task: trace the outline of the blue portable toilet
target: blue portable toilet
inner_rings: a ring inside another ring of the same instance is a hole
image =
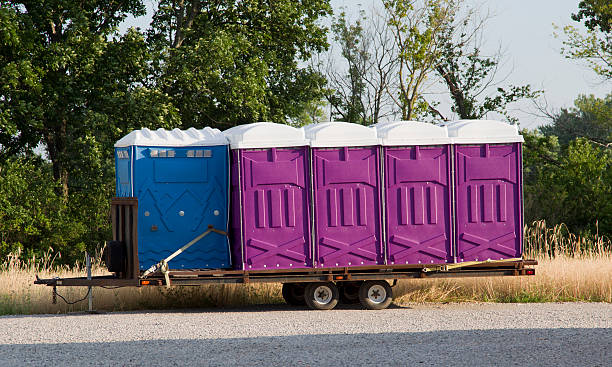
[[[192,128],[185,130],[143,129],[133,131],[115,143],[116,192],[117,197],[136,197],[138,201],[138,257],[141,270],[147,269],[168,256],[206,231],[209,225],[224,232],[228,231],[229,211],[229,147],[226,139],[219,129],[206,128],[199,130]],[[228,237],[217,233],[210,233],[169,262],[169,269],[213,269],[231,267]]]

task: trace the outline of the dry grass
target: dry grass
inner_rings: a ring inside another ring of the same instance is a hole
[[[396,302],[400,304],[411,303],[440,302],[464,302],[468,301],[483,302],[543,302],[576,301],[612,302],[612,257],[608,255],[588,258],[584,257],[568,257],[563,255],[552,259],[544,257],[538,258],[539,264],[536,269],[536,276],[516,277],[464,278],[446,280],[439,279],[423,280],[409,280],[400,282],[394,291],[396,296]]]
[[[283,302],[280,293],[280,284],[240,285],[225,284],[221,285],[209,285],[194,287],[144,287],[140,288],[130,287],[111,289],[93,287],[94,308],[98,310],[115,311],[194,308],[203,307],[237,306],[252,304],[270,304]],[[58,297],[57,304],[52,304],[52,288],[33,284],[34,272],[20,270],[11,273],[4,271],[0,272],[0,314],[18,314],[63,313],[87,310],[88,305],[86,300],[69,306]],[[58,287],[58,293],[65,297],[69,302],[84,298],[87,294],[87,287]],[[54,276],[67,277],[84,276],[85,271],[66,271],[64,272],[48,272],[38,273],[42,277],[50,277]],[[104,274],[98,271],[98,275]]]
[[[238,306],[252,304],[283,303],[280,293],[281,284],[236,285],[232,284],[210,285],[194,287],[147,287],[137,288],[133,287],[106,289],[97,287],[93,288],[94,306],[97,310],[115,311],[164,309],[231,306]],[[84,267],[80,264],[71,269],[65,267],[53,268],[48,255],[45,260],[37,261],[33,259],[26,261],[19,260],[18,256],[11,256],[4,265],[0,266],[0,314],[18,314],[63,313],[87,310],[88,305],[86,300],[70,306],[57,297],[57,304],[52,304],[52,288],[33,284],[36,274],[42,278],[61,277],[78,277],[87,275]],[[84,298],[87,294],[87,287],[58,287],[58,292],[69,301],[73,301]],[[93,266],[93,275],[106,275],[105,269],[97,261]]]
[[[580,236],[570,232],[565,224],[556,225],[549,228],[544,220],[533,222],[530,226],[525,226],[524,233],[525,247],[524,256],[527,258],[553,258],[558,256],[562,256],[578,258],[609,257],[612,253],[612,241],[605,236],[601,236],[597,233],[584,236]]]
[[[524,233],[525,245],[524,257],[538,260],[535,277],[504,277],[422,280],[401,281],[395,291],[396,303],[451,302],[481,301],[488,302],[543,302],[576,301],[612,302],[612,240],[597,233],[586,236],[579,236],[569,232],[568,228],[564,224],[548,227],[544,221],[537,221],[525,227]]]
[[[547,228],[544,222],[536,222],[525,229],[526,257],[535,258],[539,261],[536,277],[500,277],[401,281],[395,289],[396,303],[455,302],[540,302],[579,301],[612,302],[612,244],[610,240],[600,236],[580,237],[569,233],[561,226]],[[281,303],[280,284],[258,284],[254,285],[211,285],[195,287],[153,287],[108,289],[94,288],[94,304],[96,309],[122,311],[128,310],[239,306],[243,305]],[[68,306],[58,298],[58,304],[51,304],[52,295],[51,288],[32,284],[36,274],[44,278],[85,276],[84,268],[81,263],[71,269],[53,266],[53,259],[50,253],[41,259],[20,260],[18,253],[10,257],[0,267],[0,314],[62,313],[87,310],[87,301]],[[82,299],[87,293],[86,288],[61,287],[57,290],[68,300]],[[95,275],[105,274],[104,269],[97,261],[93,266]]]

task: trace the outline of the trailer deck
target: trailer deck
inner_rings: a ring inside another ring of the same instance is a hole
[[[156,272],[145,278],[125,279],[112,276],[95,276],[88,280],[88,277],[36,279],[35,284],[51,286],[111,286],[115,287],[134,286],[194,286],[206,284],[249,283],[268,283],[272,282],[285,283],[359,281],[372,280],[393,280],[423,278],[443,278],[535,275],[535,269],[530,266],[538,265],[536,260],[518,260],[514,261],[489,261],[440,265],[407,265],[356,267],[345,267],[318,269],[293,269],[254,271],[228,270],[168,270],[168,278],[160,272]]]

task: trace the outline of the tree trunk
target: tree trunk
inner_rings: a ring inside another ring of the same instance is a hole
[[[195,17],[199,14],[202,5],[200,0],[192,0],[189,4],[185,4],[185,0],[182,0],[177,4],[176,15],[177,20],[175,36],[172,42],[172,48],[177,48],[181,46],[185,38],[185,32],[189,30],[193,24]]]
[[[457,78],[451,73],[446,71],[442,66],[438,66],[437,69],[438,74],[443,78],[447,86],[457,108],[457,112],[461,119],[468,119],[472,118],[472,111],[469,111],[466,102],[464,94],[457,82]]]
[[[51,159],[53,170],[53,174],[55,181],[60,183],[60,187],[56,190],[56,194],[62,198],[65,203],[68,199],[69,190],[68,187],[68,180],[69,174],[65,163],[66,155],[66,147],[67,133],[66,135],[67,121],[63,118],[58,128],[48,133],[46,137],[46,143],[50,161]]]

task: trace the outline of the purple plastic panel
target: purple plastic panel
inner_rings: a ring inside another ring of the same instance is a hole
[[[384,264],[384,255],[382,250],[379,185],[379,156],[377,147],[355,148],[313,149],[315,190],[315,208],[316,246],[318,267],[355,266]]]
[[[457,233],[458,261],[486,260],[490,259],[495,260],[520,257],[522,245],[521,170],[520,143],[511,144],[487,144],[463,146],[456,146],[455,151],[457,171],[456,175],[457,205]]]
[[[449,146],[415,147],[384,147],[386,166],[385,178],[386,184],[386,219],[388,250],[388,259],[390,264],[444,263],[453,261],[451,248],[450,179]]]
[[[245,270],[283,269],[313,267],[310,242],[310,227],[308,159],[307,146],[298,148],[279,148],[240,150],[238,154],[241,160],[242,216]],[[238,201],[234,199],[233,210],[239,212]],[[238,256],[239,252],[235,249],[234,256]],[[235,241],[233,247],[241,245]]]

